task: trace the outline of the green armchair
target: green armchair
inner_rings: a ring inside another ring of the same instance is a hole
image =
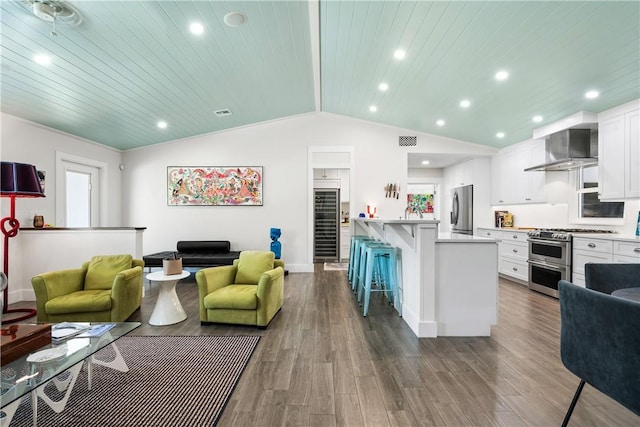
[[[33,277],[31,281],[36,295],[37,315],[38,322],[123,322],[140,307],[142,299],[144,261],[134,259],[129,255],[92,256],[91,261],[83,263],[82,268],[57,271],[45,273]]]
[[[233,265],[207,268],[198,271],[195,276],[198,287],[199,297],[199,309],[201,324],[220,323],[253,325],[265,330],[270,321],[279,311],[283,305],[284,293],[284,261],[276,260],[273,252],[267,251],[242,251],[238,259],[234,260]]]

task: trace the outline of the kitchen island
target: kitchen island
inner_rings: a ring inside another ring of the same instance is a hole
[[[400,251],[399,283],[401,298],[396,307],[417,337],[458,336],[490,336],[491,325],[497,324],[498,249],[496,240],[477,236],[442,233],[438,232],[439,221],[432,220],[372,219],[357,218],[352,220],[352,235],[367,235],[395,246]]]

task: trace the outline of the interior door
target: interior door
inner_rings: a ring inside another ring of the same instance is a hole
[[[64,162],[64,181],[65,215],[64,222],[66,227],[94,227],[100,225],[99,211],[99,175],[99,169],[96,167],[69,162]]]

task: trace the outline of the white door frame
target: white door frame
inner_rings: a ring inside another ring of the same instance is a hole
[[[99,173],[98,203],[99,205],[97,222],[91,226],[97,227],[107,223],[107,187],[108,167],[107,163],[74,155],[56,151],[56,224],[61,227],[66,226],[66,208],[65,163],[73,163],[98,169]]]
[[[308,146],[308,189],[308,245],[307,254],[308,271],[313,271],[313,243],[314,237],[313,233],[314,229],[314,220],[313,216],[314,212],[313,197],[314,175],[314,169],[349,169],[349,188],[350,200],[353,199],[355,184],[355,171],[354,150],[354,146]],[[347,162],[339,161],[316,161],[313,156],[320,153],[329,154],[349,154],[349,159]],[[353,217],[354,204],[350,202],[350,217]]]

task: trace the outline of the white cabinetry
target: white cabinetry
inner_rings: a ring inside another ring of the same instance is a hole
[[[546,182],[546,171],[527,172],[523,169],[545,162],[545,145],[544,140],[530,140],[512,147],[491,159],[491,175],[492,189],[491,200],[493,205],[508,204],[540,203],[546,200],[545,186]]]
[[[595,263],[611,263],[613,260],[613,242],[610,240],[604,240],[585,237],[574,237],[573,242],[572,283],[585,287],[584,267],[586,263],[590,262]]]
[[[598,263],[640,263],[640,240],[635,238],[614,238],[574,237],[573,242],[573,263],[572,282],[585,287],[584,265],[589,262]]]
[[[476,233],[478,236],[490,238],[497,240],[498,248],[498,272],[502,272],[502,259],[501,255],[502,251],[502,237],[503,239],[502,231],[489,228],[478,228]]]
[[[450,184],[452,189],[453,188],[473,184],[473,178],[474,170],[473,160],[468,161],[451,166],[449,173],[450,175]]]
[[[489,157],[479,157],[462,163],[445,168],[443,172],[443,194],[441,197],[441,218],[443,219],[440,225],[440,231],[448,231],[450,226],[449,219],[451,204],[451,190],[457,187],[467,185],[473,185],[473,222],[474,230],[478,227],[487,227],[494,222],[491,214],[490,201],[491,184],[490,179],[490,161]]]
[[[639,101],[635,101],[599,114],[598,146],[599,164],[599,196],[601,200],[610,200],[634,198],[640,197],[640,114]]]
[[[613,241],[613,262],[618,263],[640,263],[640,239],[636,242],[630,241]]]
[[[528,284],[528,244],[527,240],[528,236],[526,232],[512,231],[502,231],[502,243],[500,253],[502,267],[500,273],[511,278]]]
[[[350,253],[350,226],[340,226],[340,249],[339,251],[341,260],[348,260]]]

